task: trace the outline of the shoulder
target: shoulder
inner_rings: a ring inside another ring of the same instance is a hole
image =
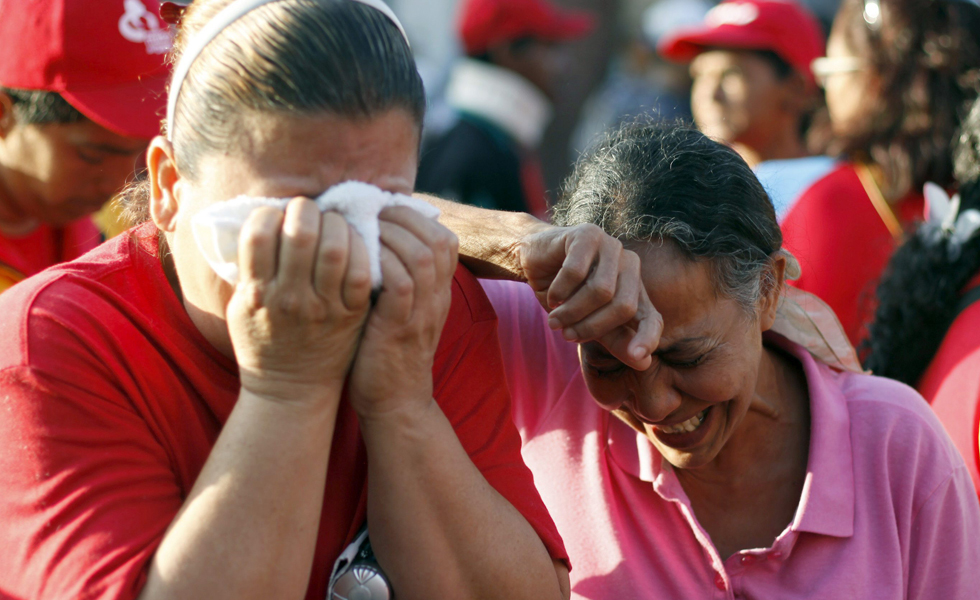
[[[11,366],[35,366],[49,362],[57,349],[75,348],[88,351],[92,347],[84,341],[95,337],[106,340],[114,339],[113,328],[121,314],[119,298],[125,297],[129,289],[125,282],[116,281],[116,275],[132,268],[130,240],[127,236],[122,236],[78,260],[56,266],[23,281],[0,296],[0,338],[11,342],[0,345],[0,368]]]
[[[942,481],[963,465],[963,460],[936,415],[919,393],[907,385],[890,379],[864,374],[846,373],[840,375],[840,389],[847,403],[853,449],[856,457],[860,454],[866,458],[877,456],[887,462],[877,464],[877,468],[886,468],[895,476]]]

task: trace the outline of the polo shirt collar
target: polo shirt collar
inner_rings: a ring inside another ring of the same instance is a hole
[[[800,502],[789,529],[837,537],[851,537],[854,531],[854,508],[855,500],[853,460],[847,402],[838,383],[841,374],[818,362],[802,347],[777,334],[765,334],[766,342],[781,348],[799,360],[804,370],[809,390],[811,430],[807,471]],[[606,431],[607,453],[619,468],[637,478],[653,485],[655,491],[665,500],[689,504],[688,499],[670,464],[666,462],[646,436],[607,413]]]

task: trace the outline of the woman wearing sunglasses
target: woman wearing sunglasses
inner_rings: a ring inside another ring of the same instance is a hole
[[[782,223],[786,247],[800,259],[803,276],[794,284],[821,297],[834,309],[853,343],[862,339],[873,312],[874,285],[908,225],[919,218],[923,208],[922,185],[930,180],[945,188],[953,184],[951,144],[961,120],[980,89],[980,7],[972,0],[844,0],[834,21],[825,57],[813,62],[813,71],[825,88],[833,139],[831,152],[843,158],[839,166],[804,192]]]

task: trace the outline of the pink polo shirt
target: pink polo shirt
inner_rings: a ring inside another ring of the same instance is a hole
[[[523,456],[566,544],[572,564],[572,597],[596,600],[632,598],[775,598],[976,599],[980,593],[980,507],[963,460],[922,398],[911,387],[883,378],[833,371],[781,336],[767,336],[767,343],[779,345],[801,361],[808,379],[812,425],[807,478],[795,518],[768,548],[750,549],[722,558],[697,520],[673,469],[648,441],[592,401],[578,366],[577,349],[547,327],[546,316],[526,284],[482,282],[499,316],[499,334],[515,419],[523,439]]]

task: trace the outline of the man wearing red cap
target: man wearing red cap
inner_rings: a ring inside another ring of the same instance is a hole
[[[0,57],[0,291],[49,266],[75,258],[100,243],[101,235],[88,216],[109,200],[133,174],[136,161],[158,129],[168,70],[164,58],[172,43],[169,27],[158,18],[158,0],[0,0],[0,37],[4,45]]]
[[[701,25],[680,30],[662,40],[657,50],[665,57],[678,62],[690,62],[693,85],[691,98],[692,112],[700,129],[709,136],[732,145],[754,169],[773,199],[780,218],[801,191],[832,168],[833,161],[825,156],[796,160],[808,156],[805,137],[812,113],[818,102],[819,92],[809,64],[824,54],[825,42],[819,22],[806,8],[793,0],[730,0],[710,10]]]
[[[594,20],[591,14],[560,9],[544,0],[464,0],[457,29],[467,56],[454,69],[447,88],[447,100],[458,116],[457,123],[423,149],[416,189],[486,208],[530,212],[543,217],[547,207],[544,186],[536,156],[544,131],[552,117],[552,100],[557,72],[554,56],[554,43],[585,37],[593,28]]]

